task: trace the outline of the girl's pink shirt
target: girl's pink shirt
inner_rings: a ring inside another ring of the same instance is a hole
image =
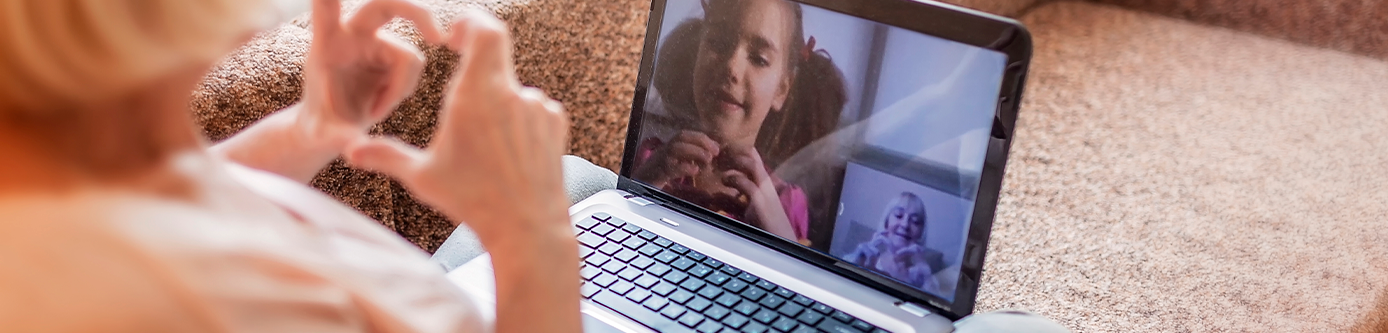
[[[317,190],[278,176],[230,164],[207,182],[233,186],[209,186],[208,194],[224,200],[200,206],[117,190],[87,190],[62,196],[0,197],[0,296],[0,319],[5,331],[30,332],[487,332],[490,325],[478,312],[480,305],[447,280],[441,267],[427,260],[427,254],[386,228]]]
[[[771,178],[776,189],[783,208],[787,214],[796,237],[795,241],[803,242],[808,240],[808,227],[809,223],[808,200],[806,195],[801,187],[784,181],[773,174]],[[655,151],[664,145],[663,141],[655,137],[644,139],[638,148],[636,159],[637,164],[644,164]],[[742,216],[728,215],[732,218],[742,220]]]

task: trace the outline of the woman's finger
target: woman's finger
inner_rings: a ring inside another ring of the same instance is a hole
[[[399,179],[407,178],[411,175],[417,173],[419,168],[423,165],[426,159],[426,153],[411,145],[393,138],[364,138],[349,145],[344,156],[349,164],[370,170],[378,171]]]
[[[461,19],[454,24],[451,33],[454,35],[449,38],[449,46],[461,54],[458,73],[455,77],[456,84],[457,98],[484,97],[506,89],[514,90],[520,87],[515,75],[509,31],[501,21],[489,14],[473,10],[461,15]]]
[[[373,121],[381,120],[387,115],[404,99],[414,92],[418,85],[425,61],[425,57],[423,53],[412,45],[390,34],[381,34],[382,41],[388,46],[383,49],[387,57],[392,58],[385,89],[376,100],[377,105],[372,106],[369,116]]]
[[[400,17],[413,22],[426,42],[436,44],[444,41],[444,35],[438,23],[427,9],[410,0],[374,0],[367,3],[347,20],[346,25],[354,33],[363,37],[374,37],[376,31],[396,17]],[[318,0],[321,2],[330,0]]]
[[[340,0],[314,0],[312,4],[312,28],[315,38],[326,38],[336,34],[340,27],[341,5]]]

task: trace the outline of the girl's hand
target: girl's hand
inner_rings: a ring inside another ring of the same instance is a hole
[[[697,175],[705,168],[709,168],[713,160],[720,152],[719,144],[704,133],[693,131],[682,131],[668,143],[654,151],[651,157],[633,171],[635,178],[662,189],[669,181],[680,178]]]
[[[337,154],[349,143],[365,135],[371,126],[385,119],[398,104],[415,90],[425,61],[423,53],[411,44],[379,28],[398,16],[413,21],[426,42],[435,44],[444,42],[441,29],[428,10],[409,0],[370,0],[348,19],[342,20],[340,0],[313,0],[312,19],[313,39],[305,68],[303,109],[296,121],[310,140],[320,140],[325,145],[337,148]]]
[[[448,45],[462,54],[457,72],[451,80],[440,115],[438,130],[425,151],[392,139],[369,139],[356,142],[348,150],[346,157],[350,163],[389,174],[399,180],[418,198],[443,212],[456,221],[467,222],[485,243],[558,233],[574,239],[567,225],[568,200],[563,190],[561,158],[566,147],[568,122],[559,103],[548,98],[538,89],[522,86],[515,76],[508,30],[500,21],[488,15],[473,13],[453,25]]]
[[[789,217],[781,203],[779,195],[769,175],[759,154],[754,148],[731,148],[726,151],[727,156],[721,158],[729,163],[728,169],[722,173],[724,184],[736,189],[748,198],[748,210],[744,215],[749,223],[764,230],[793,241],[799,241],[790,223]]]

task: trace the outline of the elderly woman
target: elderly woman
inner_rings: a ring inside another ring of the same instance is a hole
[[[493,17],[472,13],[445,30],[425,10],[405,0],[373,0],[344,20],[337,0],[313,0],[313,36],[302,101],[212,148],[195,127],[187,106],[193,89],[216,61],[261,30],[274,26],[309,4],[267,0],[0,0],[0,217],[0,326],[15,332],[71,331],[152,332],[249,331],[259,332],[430,331],[579,332],[577,246],[568,226],[561,161],[568,124],[559,104],[515,79],[506,27]],[[466,221],[493,256],[497,285],[496,322],[483,322],[475,306],[422,251],[362,215],[302,184],[337,156],[396,177],[418,197],[457,221]],[[377,29],[396,16],[414,20],[427,42],[444,44],[464,54],[447,96],[438,131],[428,150],[366,135],[368,127],[381,120],[415,88],[424,61],[421,52]]]

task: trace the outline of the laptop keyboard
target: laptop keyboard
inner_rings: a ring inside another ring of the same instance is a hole
[[[852,316],[712,258],[605,213],[598,213],[577,222],[575,230],[584,262],[580,271],[583,281],[581,292],[584,298],[607,307],[659,332],[697,332],[706,333],[729,332],[786,332],[875,333],[888,332]]]

